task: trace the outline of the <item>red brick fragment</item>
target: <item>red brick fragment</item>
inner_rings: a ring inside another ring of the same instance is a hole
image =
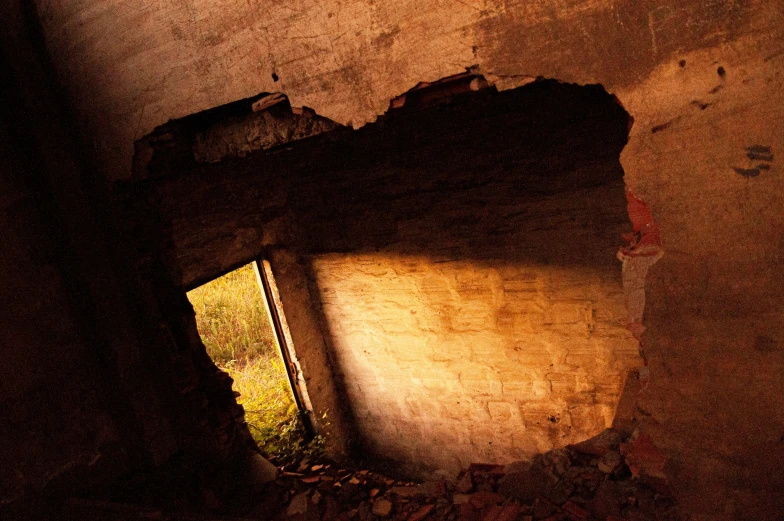
[[[440,479],[438,480],[428,482],[423,485],[423,492],[427,495],[437,498],[445,497],[447,493],[447,489],[445,480]]]
[[[498,518],[502,510],[502,507],[497,505],[491,505],[481,510],[481,521],[498,521]]]
[[[480,521],[481,519],[479,510],[473,507],[470,502],[461,505],[459,512],[458,521]]]
[[[569,518],[575,521],[587,521],[589,514],[586,510],[582,508],[571,500],[569,500],[561,507],[564,512],[569,516]]]
[[[634,476],[638,478],[641,474],[659,478],[665,478],[664,469],[666,459],[654,444],[652,439],[647,434],[641,434],[628,443],[622,444],[621,451],[626,456],[626,462]]]
[[[521,510],[520,504],[514,502],[501,507],[502,509],[497,518],[496,521],[514,521],[517,517]]]
[[[470,502],[475,508],[481,509],[490,505],[497,505],[501,503],[506,499],[503,495],[492,492],[484,491],[480,491],[471,495]]]
[[[652,213],[648,205],[629,190],[626,191],[627,203],[627,211],[633,226],[633,233],[624,235],[624,239],[630,242],[629,246],[625,247],[621,249],[624,255],[632,257],[637,256],[651,256],[657,254],[661,246],[661,237],[658,227],[654,221]]]
[[[433,504],[429,504],[421,507],[416,511],[409,515],[407,519],[409,521],[420,521],[427,517],[436,506]]]
[[[383,517],[387,517],[391,513],[393,506],[391,502],[385,499],[381,498],[375,501],[372,508],[372,513],[376,516]]]

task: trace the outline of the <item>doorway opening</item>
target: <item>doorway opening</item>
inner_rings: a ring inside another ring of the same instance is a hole
[[[276,267],[293,334],[301,350],[318,412],[332,404],[344,453],[334,452],[339,462],[302,459],[283,466],[278,482],[288,518],[425,518],[437,502],[436,519],[497,517],[502,501],[509,517],[576,517],[641,516],[621,508],[635,484],[634,452],[626,464],[624,450],[634,446],[635,413],[620,403],[626,380],[642,366],[638,341],[630,330],[617,247],[630,224],[624,173],[619,158],[628,137],[630,116],[602,86],[577,86],[546,79],[500,93],[479,77],[467,75],[430,85],[422,84],[394,101],[383,118],[356,131],[350,129],[225,161],[192,163],[173,154],[194,149],[188,138],[203,131],[180,120],[181,133],[160,129],[160,136],[186,135],[176,147],[156,143],[150,183],[162,208],[185,286],[209,278],[266,250]],[[608,513],[605,500],[617,492],[598,488],[603,483],[618,483],[618,507]],[[269,296],[268,263],[254,265],[265,294]],[[406,487],[412,478],[428,478],[435,487]],[[258,128],[259,111],[247,116],[247,129]],[[466,497],[475,492],[493,499],[473,502]],[[220,136],[251,135],[230,131]]]
[[[315,435],[310,415],[310,405],[290,338],[287,339],[285,318],[275,296],[277,292],[269,263],[265,261],[254,261],[194,289],[186,293],[195,311],[198,331],[209,356],[219,368],[231,376],[237,401],[245,409],[245,420],[256,443],[269,459],[278,464],[323,450],[323,438]]]

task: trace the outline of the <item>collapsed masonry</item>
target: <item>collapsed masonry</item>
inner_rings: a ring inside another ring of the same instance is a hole
[[[649,438],[638,433],[628,437],[617,431],[609,429],[589,440],[541,454],[530,460],[503,465],[473,463],[449,481],[441,476],[419,483],[352,465],[349,469],[332,461],[306,459],[281,467],[280,475],[251,501],[222,504],[214,497],[208,509],[243,518],[283,521],[679,521],[681,517],[677,503],[664,479],[649,475],[665,461],[654,449]],[[194,519],[194,515],[106,502],[81,501],[70,501],[62,510],[74,518],[92,518],[102,512],[123,520],[143,516],[171,521]]]
[[[780,1],[539,2],[481,3],[389,0],[380,2],[256,2],[54,2],[0,2],[0,93],[0,291],[3,358],[0,373],[0,518],[40,519],[41,498],[103,498],[160,504],[209,503],[210,494],[235,490],[253,472],[254,450],[227,381],[201,348],[183,290],[260,254],[272,261],[286,288],[282,291],[311,395],[322,398],[337,443],[419,467],[454,466],[482,452],[506,459],[503,447],[539,439],[538,451],[565,442],[561,435],[604,423],[618,385],[601,378],[641,363],[629,350],[632,337],[615,338],[612,349],[590,343],[613,330],[607,311],[620,300],[609,293],[571,310],[575,295],[551,308],[534,298],[528,323],[507,299],[561,292],[533,270],[528,279],[508,268],[533,259],[552,270],[557,264],[584,281],[587,269],[610,270],[603,262],[575,264],[585,242],[563,218],[553,221],[561,233],[527,229],[497,205],[505,197],[465,198],[468,191],[487,192],[516,173],[486,168],[500,143],[540,145],[535,135],[455,124],[436,109],[445,92],[491,94],[476,77],[397,98],[389,115],[358,134],[307,114],[274,115],[273,98],[258,99],[254,139],[226,139],[253,109],[251,102],[200,136],[174,136],[158,157],[184,158],[184,178],[145,177],[146,151],[138,151],[137,178],[113,195],[113,181],[130,179],[134,141],[164,122],[263,91],[281,90],[341,124],[360,126],[383,112],[391,99],[424,78],[444,77],[474,63],[502,92],[540,76],[583,84],[602,84],[636,119],[621,155],[633,232],[621,256],[630,332],[640,337],[647,365],[626,382],[641,391],[624,391],[614,420],[633,416],[666,457],[665,471],[690,521],[782,519],[784,510],[784,390],[784,285],[780,276],[784,196],[777,159],[784,144],[784,21]],[[515,390],[501,368],[548,361],[506,347],[511,334],[525,339],[533,326],[553,332],[573,328],[574,354],[595,363],[574,374],[562,351],[543,349],[559,361],[551,371],[524,370]],[[581,228],[629,231],[616,194],[582,214]],[[474,211],[452,215],[453,233],[428,237],[427,230],[449,201],[438,192]],[[559,255],[504,250],[497,238],[542,234],[544,247]],[[420,377],[372,371],[375,362],[399,358]],[[471,352],[465,367],[482,366],[481,379],[466,379],[451,355]],[[461,184],[467,171],[481,169],[495,175],[488,185]],[[262,122],[283,132],[298,117],[286,146],[274,135],[258,134]],[[321,178],[330,175],[339,187],[365,181],[354,201]],[[437,133],[448,146],[431,145],[405,153],[420,137]],[[424,451],[413,463],[409,454],[437,437],[450,451]],[[495,340],[503,361],[485,355],[478,331]],[[488,428],[507,416],[527,432]],[[394,203],[410,197],[419,213],[407,217]],[[417,198],[404,189],[428,179],[435,181]],[[657,254],[657,235],[668,252],[643,276]],[[381,285],[394,298],[378,299],[368,281]],[[516,405],[503,392],[511,389],[531,399]],[[443,413],[472,413],[465,427]],[[408,334],[420,322],[426,332],[421,343]],[[458,235],[470,238],[463,250],[449,248]],[[298,191],[296,170],[314,189]],[[532,182],[547,195],[551,187],[543,177]],[[405,312],[431,302],[431,314]],[[594,289],[618,288],[600,276]],[[594,210],[608,226],[590,227]],[[381,437],[396,440],[391,448],[372,443]],[[475,335],[467,346],[449,336]],[[401,330],[379,318],[400,318]],[[373,345],[372,358],[354,348]],[[430,421],[439,429],[413,432]],[[416,106],[432,117],[416,119]],[[547,412],[545,426],[531,421]]]
[[[642,365],[638,342],[629,329],[617,252],[623,233],[631,230],[619,157],[629,129],[629,115],[599,86],[580,87],[544,80],[500,94],[479,75],[468,73],[421,85],[392,101],[388,113],[357,132],[291,106],[281,95],[265,95],[171,122],[137,143],[134,177],[122,189],[131,213],[124,221],[145,224],[134,241],[155,253],[178,287],[187,290],[255,258],[269,260],[317,419],[327,413],[334,450],[398,464],[416,475],[461,468],[475,461],[506,463],[589,438],[612,424],[627,375]]]

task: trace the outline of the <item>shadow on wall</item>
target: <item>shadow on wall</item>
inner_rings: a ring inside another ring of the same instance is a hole
[[[359,457],[402,463],[412,472],[460,468],[472,462],[504,463],[584,440],[611,425],[627,373],[641,365],[638,343],[629,330],[617,251],[630,227],[619,155],[626,142],[630,117],[600,86],[581,87],[546,80],[501,94],[490,89],[412,110],[405,105],[341,141],[310,170],[300,170],[283,178],[290,215],[299,233],[286,241],[302,255],[337,375],[359,435]]]
[[[306,159],[308,166],[283,173],[287,202],[304,231],[300,246],[309,253],[379,251],[424,255],[437,261],[498,259],[562,265],[585,265],[606,257],[604,247],[615,251],[621,242],[619,232],[629,230],[620,154],[628,138],[629,116],[601,86],[578,86],[543,80],[520,88],[499,93],[492,88],[456,97],[424,109],[406,111],[406,106],[389,112],[379,121],[342,137],[316,157]],[[554,231],[569,231],[555,240]]]
[[[321,383],[324,359],[303,354],[303,368],[310,387],[338,388],[338,404],[347,404],[359,441],[358,457],[402,463],[412,472],[458,468],[470,462],[508,462],[589,438],[611,424],[628,371],[641,365],[638,343],[629,330],[617,252],[631,226],[619,156],[627,140],[630,117],[601,86],[575,86],[547,80],[499,93],[479,76],[468,74],[432,85],[422,85],[394,100],[384,117],[358,130],[330,127],[329,123],[280,103],[253,113],[250,106],[267,98],[243,101],[248,116],[232,115],[231,125],[218,123],[218,110],[170,123],[138,144],[148,159],[138,162],[136,188],[144,215],[150,215],[187,288],[262,255],[269,258],[281,289],[281,299],[300,350],[315,350],[313,310],[322,329],[335,375],[333,383]],[[280,121],[291,120],[294,143],[259,136],[259,121],[277,118],[268,131],[278,133]],[[219,161],[198,161],[193,147],[211,147],[207,134],[216,139]],[[219,125],[227,134],[210,132]],[[291,261],[302,265],[289,271]]]

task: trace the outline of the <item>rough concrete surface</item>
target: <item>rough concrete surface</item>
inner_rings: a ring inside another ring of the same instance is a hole
[[[646,274],[642,342],[649,368],[637,408],[644,428],[669,459],[666,469],[685,510],[719,520],[780,518],[784,508],[782,468],[784,464],[784,417],[781,407],[784,366],[781,265],[784,192],[779,156],[784,148],[784,8],[779,0],[687,1],[437,2],[299,1],[295,2],[213,1],[158,2],[105,0],[69,2],[40,0],[36,2],[51,58],[76,110],[86,139],[108,179],[129,178],[134,141],[168,120],[262,92],[285,92],[294,106],[306,106],[339,123],[359,126],[384,112],[390,100],[418,83],[457,73],[474,64],[499,88],[513,87],[539,76],[583,84],[599,83],[616,95],[635,121],[621,159],[626,187],[649,207],[660,232],[663,256]]]

